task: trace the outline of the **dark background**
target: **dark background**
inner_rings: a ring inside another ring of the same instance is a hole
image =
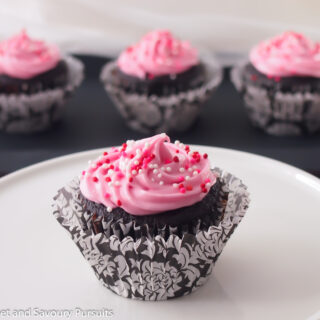
[[[86,77],[81,86],[69,101],[62,121],[49,131],[30,135],[12,135],[0,133],[0,176],[37,162],[59,156],[75,152],[120,144],[129,139],[139,139],[145,136],[127,128],[124,122],[111,102],[99,81],[99,74],[102,66],[109,59],[99,57],[87,56],[77,56],[85,63],[86,71]],[[189,144],[197,144],[229,148],[255,153],[276,159],[298,167],[320,177],[320,133],[310,137],[275,137],[267,135],[251,126],[247,118],[241,101],[229,79],[229,69],[225,69],[225,77],[223,82],[205,106],[198,120],[188,132],[175,135],[171,135],[172,140],[178,139]]]

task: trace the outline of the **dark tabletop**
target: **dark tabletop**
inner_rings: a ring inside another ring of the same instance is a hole
[[[12,135],[0,133],[0,176],[34,163],[59,156],[85,150],[121,144],[128,139],[139,139],[145,136],[129,129],[125,126],[124,122],[112,104],[98,79],[99,73],[102,66],[107,60],[106,58],[87,56],[78,56],[85,63],[86,71],[86,78],[81,86],[69,101],[62,121],[49,131],[30,135]],[[188,132],[175,135],[171,135],[172,140],[178,139],[189,144],[200,144],[235,149],[258,154],[277,159],[305,170],[314,174],[320,176],[320,133],[310,137],[275,137],[267,135],[251,126],[247,118],[240,99],[229,79],[229,70],[225,68],[225,76],[224,81],[204,107],[202,113],[196,123]]]

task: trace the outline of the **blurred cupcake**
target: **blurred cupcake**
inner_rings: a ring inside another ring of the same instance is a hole
[[[53,123],[59,119],[66,99],[81,82],[83,77],[83,65],[79,60],[69,56],[61,56],[59,49],[54,45],[50,45],[38,40],[32,40],[24,30],[21,33],[7,40],[0,43],[0,130],[7,132],[26,133],[41,131],[50,127]]]
[[[287,32],[259,44],[250,51],[250,61],[236,66],[232,71],[232,79],[237,89],[243,98],[249,117],[254,125],[273,135],[289,135],[312,134],[320,128],[320,44],[312,42],[303,35],[292,32]]]
[[[169,131],[183,131],[189,128],[199,114],[201,107],[221,81],[222,74],[220,69],[211,57],[199,57],[197,50],[186,41],[176,40],[169,31],[159,30],[148,33],[136,44],[127,48],[118,59],[105,65],[101,74],[101,79],[110,96],[129,126],[133,129],[146,133]]]
[[[70,234],[84,256],[89,262],[100,281],[109,289],[122,296],[142,300],[164,300],[189,294],[205,282],[226,243],[246,212],[249,202],[247,188],[239,179],[217,168],[211,169],[208,155],[197,152],[179,142],[171,143],[168,135],[160,134],[140,141],[128,141],[120,147],[104,152],[83,171],[80,180],[76,179],[60,190],[55,198],[54,214],[58,221]]]

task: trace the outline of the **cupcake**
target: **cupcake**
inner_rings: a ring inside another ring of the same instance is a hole
[[[247,188],[238,178],[217,168],[211,169],[207,154],[202,154],[179,142],[171,143],[168,135],[160,134],[140,141],[128,141],[121,146],[104,152],[83,171],[80,178],[76,178],[60,190],[54,199],[54,215],[60,224],[67,230],[103,285],[120,296],[142,300],[164,300],[189,294],[204,283],[208,277],[224,246],[246,212],[249,202]]]
[[[65,101],[77,86],[81,83],[83,76],[83,65],[79,60],[69,56],[62,56],[59,50],[55,45],[47,44],[42,41],[31,39],[24,30],[20,34],[16,35],[11,38],[0,43],[0,130],[5,132],[26,133],[41,131],[48,128],[56,121],[60,118]]]
[[[118,59],[105,65],[101,73],[101,79],[111,98],[128,125],[133,129],[145,133],[159,133],[165,131],[184,131],[190,127],[198,115],[202,106],[208,99],[221,80],[223,74],[212,57],[206,56],[200,57],[196,49],[191,46],[189,42],[176,39],[168,30],[157,30],[147,34],[136,44],[129,47],[121,53]]]
[[[311,134],[317,131],[320,127],[320,43],[314,43],[301,34],[293,32],[286,32],[252,48],[249,61],[236,66],[232,71],[232,79],[237,89],[243,98],[246,109],[253,125],[262,129],[266,132],[273,135],[292,135]]]

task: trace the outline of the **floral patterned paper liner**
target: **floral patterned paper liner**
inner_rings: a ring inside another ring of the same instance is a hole
[[[233,68],[231,72],[231,79],[237,89],[242,97],[249,117],[253,125],[262,129],[269,134],[281,136],[286,135],[292,135],[311,134],[320,129],[320,93],[302,92],[288,93],[284,93],[280,91],[270,91],[262,87],[259,87],[243,80],[243,69],[247,62],[242,62]]]
[[[163,97],[154,95],[149,96],[141,94],[129,93],[108,81],[112,76],[112,72],[116,66],[116,62],[112,62],[108,63],[103,67],[100,78],[111,98],[121,114],[132,129],[145,133],[157,133],[175,131],[185,131],[190,127],[198,115],[204,102],[208,99],[221,82],[222,78],[222,71],[213,58],[208,56],[201,58],[207,73],[207,80],[205,84],[198,88]]]
[[[69,98],[74,89],[79,86],[83,79],[83,64],[77,59],[67,55],[64,59],[68,68],[68,83],[62,88],[57,88],[33,94],[0,94],[0,130],[13,133],[29,133],[44,130],[60,118],[62,113],[64,104],[67,98]]]
[[[249,194],[246,187],[241,180],[228,173],[224,173],[216,167],[215,172],[220,175],[224,183],[225,190],[229,195],[224,217],[219,226],[212,226],[206,231],[200,231],[195,235],[187,234],[180,238],[175,235],[171,235],[166,242],[161,236],[156,236],[153,241],[145,237],[135,241],[129,236],[120,241],[117,236],[106,237],[103,233],[95,235],[89,230],[82,230],[78,216],[82,214],[82,208],[76,200],[76,190],[79,183],[78,179],[73,180],[70,184],[59,190],[55,197],[54,210],[54,216],[63,227],[70,233],[71,237],[93,269],[96,275],[102,284],[120,296],[141,300],[164,300],[189,294],[205,282],[227,241],[245,214],[249,204]]]

